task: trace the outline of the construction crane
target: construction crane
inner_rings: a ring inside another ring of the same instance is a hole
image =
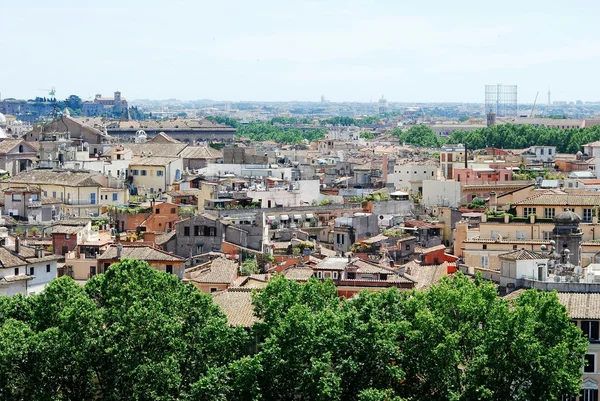
[[[539,93],[539,91],[537,91],[535,99],[533,105],[530,115],[531,118],[535,117],[533,116],[535,115],[533,115],[537,100]]]

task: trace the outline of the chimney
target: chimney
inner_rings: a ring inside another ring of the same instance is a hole
[[[40,258],[43,257],[43,249],[40,247],[39,247],[35,249],[35,252],[36,258]]]
[[[468,147],[466,141],[464,147],[465,148],[464,167],[466,170],[468,167]]]
[[[489,194],[489,206],[490,206],[492,211],[495,212],[497,209],[497,194],[495,191],[491,191]]]
[[[117,259],[121,259],[122,251],[123,247],[121,243],[120,243],[116,245],[117,253]]]
[[[15,239],[15,246],[14,244],[15,253],[18,255],[20,251],[20,238],[17,236]]]
[[[383,185],[384,187],[387,183],[388,173],[388,156],[385,152],[383,155],[383,166],[382,170],[383,178]]]

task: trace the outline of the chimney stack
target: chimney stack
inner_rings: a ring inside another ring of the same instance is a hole
[[[383,166],[382,170],[383,180],[383,185],[384,187],[387,183],[388,177],[388,156],[385,152],[383,155]]]
[[[116,247],[117,251],[117,259],[121,259],[122,251],[123,247],[121,243],[118,243]]]
[[[18,255],[20,251],[20,238],[17,236],[15,239],[15,246],[14,244],[15,253]]]

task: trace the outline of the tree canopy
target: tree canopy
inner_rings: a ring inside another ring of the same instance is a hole
[[[439,147],[444,143],[443,139],[434,132],[430,127],[422,125],[416,125],[403,132],[399,127],[390,133],[399,137],[399,142],[415,146],[426,147]]]
[[[457,131],[453,132],[449,139],[449,143],[466,143],[470,149],[482,149],[488,147],[492,147],[508,149],[522,149],[533,145],[544,146],[556,146],[557,152],[564,153],[575,153],[581,150],[584,144],[600,140],[600,126],[594,126],[585,128],[565,129],[529,126],[523,125],[506,124],[504,125],[495,125],[488,128],[481,128],[470,131]]]
[[[254,121],[244,125],[239,125],[237,133],[238,137],[245,137],[255,141],[272,141],[285,144],[301,144],[305,139],[311,142],[315,140],[322,139],[328,130],[321,128],[317,128],[305,130],[297,128],[286,128],[278,125],[274,125],[269,122],[258,122]]]
[[[350,300],[339,299],[334,282],[311,279],[302,284],[276,275],[264,290],[254,294],[255,315],[260,319],[249,332],[229,327],[223,314],[208,295],[166,273],[157,272],[144,262],[124,259],[82,287],[66,276],[53,281],[43,293],[29,297],[0,298],[0,400],[301,400],[413,401],[528,400],[559,399],[562,394],[576,394],[581,384],[581,370],[587,341],[570,321],[555,293],[527,290],[513,302],[498,298],[494,284],[458,274],[425,291],[400,292],[395,289],[369,293],[365,292]]]

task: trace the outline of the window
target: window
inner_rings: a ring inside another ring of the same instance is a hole
[[[56,191],[53,191],[52,194],[52,198],[56,199]]]
[[[583,211],[582,217],[582,221],[587,222],[591,222],[592,220],[592,209],[590,208],[584,208]]]
[[[19,275],[19,268],[18,267],[14,269],[14,275]]]
[[[542,234],[543,240],[552,240],[552,231],[543,231]]]
[[[523,210],[523,217],[527,217],[530,215],[535,215],[536,213],[536,208],[534,207],[525,207]]]
[[[96,205],[96,193],[91,193],[90,196],[90,204],[94,205],[95,203]]]
[[[482,247],[483,250],[486,250],[487,248],[487,244],[483,244]]]
[[[555,208],[544,208],[544,218],[554,218],[555,216]]]
[[[141,170],[141,174],[142,176],[146,176],[147,175],[147,171],[145,170]]]
[[[517,245],[513,245],[512,249],[515,250],[517,250]]]
[[[596,389],[583,389],[581,393],[581,395],[580,400],[585,401],[598,401],[598,390]]]
[[[587,373],[592,373],[596,372],[596,368],[595,364],[596,360],[596,354],[586,354],[585,357],[584,372]]]
[[[544,149],[542,149],[544,148],[540,149],[540,155],[544,155]]]
[[[333,272],[333,279],[336,279],[337,281],[338,277],[338,272]]]
[[[489,266],[489,256],[487,255],[482,255],[481,258],[481,267],[484,268],[488,268]]]
[[[405,250],[410,251],[410,245],[408,244],[406,245],[405,246]]]
[[[526,239],[526,233],[522,231],[517,231],[516,234],[516,239],[518,240],[522,240]]]
[[[320,279],[324,278],[323,277],[322,272],[320,271],[318,272],[317,273],[317,277]]]
[[[51,272],[51,266],[52,265],[48,264],[46,266],[46,272],[49,273]]]
[[[581,329],[584,335],[590,340],[594,340],[596,341],[600,340],[599,326],[599,322],[597,321],[582,321],[581,324]]]
[[[156,172],[157,177],[158,176],[163,176],[163,171],[159,170]]]
[[[190,236],[190,227],[186,226],[185,228],[184,226],[184,236]]]
[[[575,212],[575,209],[573,208],[564,208],[564,212],[565,211]]]
[[[35,269],[32,265],[29,269],[29,274],[30,276],[34,276],[35,274]]]
[[[170,211],[171,214],[176,214],[177,212],[176,208],[171,208]]]
[[[112,196],[112,201],[117,201],[118,199],[118,195],[117,193],[113,193]]]
[[[155,214],[160,214],[160,209],[158,208],[155,209]]]
[[[217,292],[218,290],[218,288],[212,287],[210,289],[211,294],[212,293]]]
[[[166,273],[171,274],[173,274],[173,265],[166,265]]]
[[[137,169],[133,169],[132,171],[131,169],[132,175],[136,176],[140,173],[139,172]]]
[[[195,225],[194,228],[194,236],[199,236],[199,228],[201,228],[197,225]]]
[[[20,152],[18,153],[23,153],[24,151],[24,147],[23,145],[19,145],[18,151]]]
[[[548,149],[548,153],[547,151],[548,155],[552,155],[552,151],[553,153],[552,149]]]
[[[12,200],[15,201],[19,201],[19,203],[22,199],[22,195],[20,194],[12,194]]]

